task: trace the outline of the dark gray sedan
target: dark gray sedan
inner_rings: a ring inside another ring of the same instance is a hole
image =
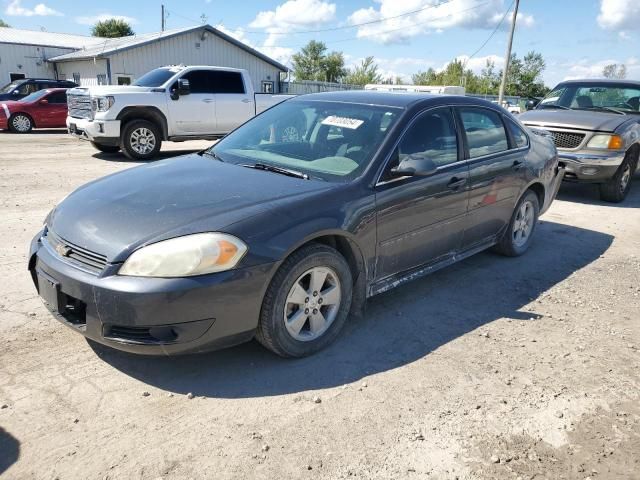
[[[255,338],[278,355],[294,357],[308,355],[331,343],[338,335],[350,312],[361,311],[366,299],[491,247],[503,254],[517,257],[529,248],[539,215],[550,207],[563,175],[552,140],[546,134],[530,132],[502,108],[481,100],[463,97],[359,92],[338,92],[297,97],[264,112],[204,152],[141,166],[94,181],[76,190],[52,210],[31,246],[28,266],[39,294],[58,319],[86,337],[112,347],[136,353],[169,354],[200,352],[240,343]]]

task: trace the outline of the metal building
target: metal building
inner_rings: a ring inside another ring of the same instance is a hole
[[[59,79],[73,80],[82,85],[118,85],[129,84],[148,71],[161,66],[178,64],[191,65],[211,65],[246,69],[252,77],[256,91],[278,93],[280,74],[287,71],[287,67],[209,25],[199,26],[115,39],[103,39],[98,43],[90,47],[56,56],[49,59],[55,66]]]
[[[16,79],[25,78],[55,78],[55,69],[53,63],[47,62],[50,58],[95,45],[100,39],[91,37],[0,27],[0,87]]]

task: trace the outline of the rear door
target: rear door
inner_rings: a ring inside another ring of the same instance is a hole
[[[176,100],[168,99],[169,122],[172,128],[169,135],[213,135],[216,131],[216,105],[211,70],[190,70],[179,78],[189,80],[190,90],[190,95],[179,96]],[[171,90],[177,89],[177,81],[171,86]]]
[[[465,156],[468,160],[470,178],[469,191],[469,219],[463,242],[464,250],[488,241],[502,230],[510,220],[517,197],[525,182],[525,156],[528,148],[514,148],[508,134],[501,114],[492,109],[479,107],[457,107],[459,123],[464,136]]]
[[[255,112],[254,99],[252,95],[247,92],[252,90],[246,87],[243,76],[240,72],[217,70],[211,72],[213,80],[213,86],[215,93],[217,124],[217,129],[218,133],[226,134],[254,116]]]
[[[377,230],[378,237],[376,278],[380,280],[395,274],[444,259],[459,250],[465,229],[468,198],[467,184],[469,176],[468,167],[461,154],[461,142],[457,136],[453,114],[449,106],[425,111],[414,119],[403,135],[376,188]],[[397,165],[401,159],[408,155],[427,156],[438,165],[437,173],[427,177],[394,177],[389,174],[390,169]]]

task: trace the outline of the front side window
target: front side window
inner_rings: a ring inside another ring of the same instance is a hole
[[[375,153],[387,134],[388,129],[396,122],[403,110],[399,108],[348,104],[336,102],[295,100],[283,102],[259,115],[217,143],[210,151],[226,162],[242,165],[263,164],[296,170],[315,178],[336,182],[345,182],[359,177],[371,163]]]
[[[443,108],[424,113],[413,122],[403,137],[398,147],[398,163],[409,156],[424,157],[431,159],[438,167],[453,163],[458,160],[457,141],[453,118],[449,108]]]
[[[37,87],[35,83],[27,82],[23,82],[18,88],[18,93],[21,95],[29,95],[37,91]]]
[[[48,96],[47,99],[50,104],[66,104],[67,102],[66,92],[62,91],[58,92],[55,92]]]
[[[194,94],[202,94],[215,93],[213,87],[211,83],[211,79],[208,71],[203,71],[195,70],[187,73],[180,78],[189,80],[190,92]]]
[[[470,159],[484,156],[507,150],[508,148],[508,143],[505,129],[499,114],[491,110],[478,108],[460,108],[460,115],[466,136]]]

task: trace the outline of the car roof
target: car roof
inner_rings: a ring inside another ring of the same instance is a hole
[[[303,95],[293,98],[292,101],[324,101],[339,102],[391,107],[407,109],[417,104],[424,103],[438,104],[439,103],[448,103],[452,102],[460,105],[483,106],[497,109],[495,104],[485,100],[473,97],[468,97],[460,95],[451,95],[405,92],[390,92],[367,90],[351,90],[347,91],[340,91],[317,93]]]
[[[605,84],[620,85],[628,85],[636,87],[640,87],[640,81],[621,79],[595,78],[587,78],[585,79],[572,79],[563,81],[559,83],[559,85],[576,84],[599,85]]]

